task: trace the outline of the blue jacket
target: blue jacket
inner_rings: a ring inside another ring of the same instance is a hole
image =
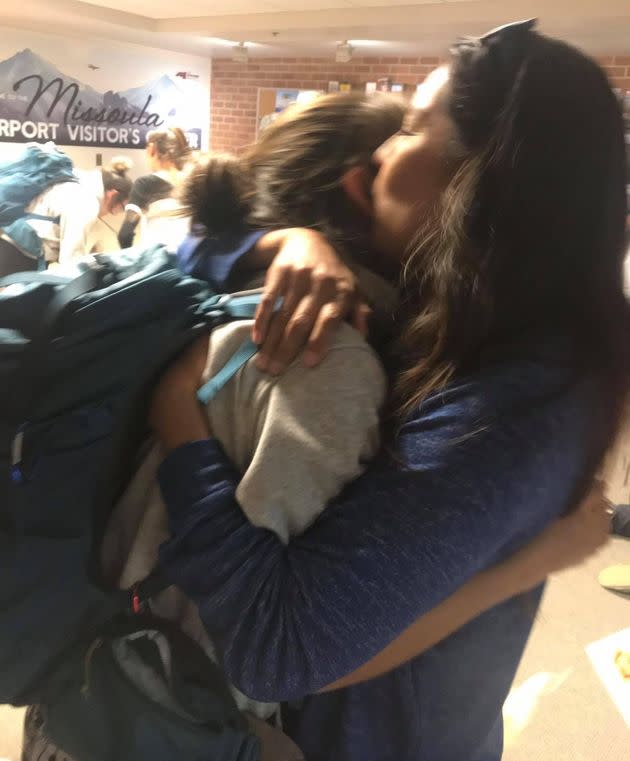
[[[273,534],[248,524],[234,498],[238,476],[215,440],[196,442],[173,452],[160,467],[160,482],[169,516],[172,539],[161,548],[161,560],[168,576],[198,603],[203,621],[219,649],[227,675],[245,694],[260,700],[285,701],[285,729],[303,749],[308,761],[499,761],[502,750],[501,709],[521,657],[537,608],[541,589],[494,608],[411,662],[374,681],[326,694],[315,693],[373,657],[422,614],[436,606],[472,576],[513,552],[574,503],[584,490],[604,448],[606,424],[601,387],[595,379],[576,378],[563,361],[558,345],[537,348],[453,382],[442,392],[429,398],[405,423],[397,440],[398,465],[384,458],[341,495],[305,533],[284,546]]]

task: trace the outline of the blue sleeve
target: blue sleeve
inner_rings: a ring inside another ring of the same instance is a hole
[[[212,237],[192,234],[187,237],[177,251],[178,266],[185,273],[209,282],[216,291],[222,291],[227,289],[232,272],[239,260],[253,248],[266,231],[243,229]]]
[[[375,465],[339,497],[306,532],[283,545],[273,533],[249,524],[234,498],[238,476],[215,440],[196,442],[171,453],[160,468],[159,479],[170,520],[171,538],[161,549],[161,562],[167,576],[197,602],[203,622],[220,650],[227,675],[245,694],[262,701],[291,700],[313,693],[359,667],[384,648],[421,615],[437,605],[470,578],[533,536],[570,505],[588,462],[580,455],[583,415],[528,414],[511,421],[480,427],[475,399],[440,399],[402,428],[398,450],[404,466]],[[471,435],[475,421],[479,430]]]

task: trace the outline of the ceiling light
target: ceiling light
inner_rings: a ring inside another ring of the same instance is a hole
[[[222,38],[208,37],[204,38],[209,44],[213,46],[232,47],[236,45],[238,41]]]
[[[353,48],[360,47],[385,47],[388,43],[382,40],[360,39],[352,40],[348,40],[348,42]]]
[[[352,58],[354,48],[346,41],[342,42],[337,45],[335,59],[336,63],[348,63]]]
[[[232,60],[236,62],[243,63],[248,63],[249,53],[248,48],[244,42],[238,42],[240,43],[232,48]]]

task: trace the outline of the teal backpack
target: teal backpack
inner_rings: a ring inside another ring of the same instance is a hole
[[[130,478],[147,431],[146,418],[152,386],[166,365],[199,334],[225,321],[252,316],[259,298],[219,296],[209,292],[207,284],[179,273],[166,249],[132,250],[101,256],[73,279],[45,273],[19,273],[0,281],[0,636],[0,703],[41,706],[47,718],[46,736],[74,759],[89,761],[257,761],[259,741],[251,735],[230,694],[224,678],[196,644],[146,612],[146,600],[163,586],[156,575],[131,594],[107,587],[100,574],[100,547],[111,510]],[[207,399],[256,351],[248,345],[205,390]]]
[[[62,182],[78,182],[70,158],[53,146],[44,148],[37,144],[28,144],[17,159],[0,163],[0,228],[26,255],[41,261],[41,242],[34,229],[28,224],[29,220],[37,219],[54,222],[58,222],[59,218],[25,212],[32,201],[51,187]],[[45,265],[42,261],[42,270]]]

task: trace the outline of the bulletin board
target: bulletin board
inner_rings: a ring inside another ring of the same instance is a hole
[[[318,92],[311,90],[304,90],[288,88],[265,88],[263,87],[258,89],[257,112],[257,135],[267,126],[272,122],[276,115],[282,112],[289,106],[306,98],[314,96]]]

